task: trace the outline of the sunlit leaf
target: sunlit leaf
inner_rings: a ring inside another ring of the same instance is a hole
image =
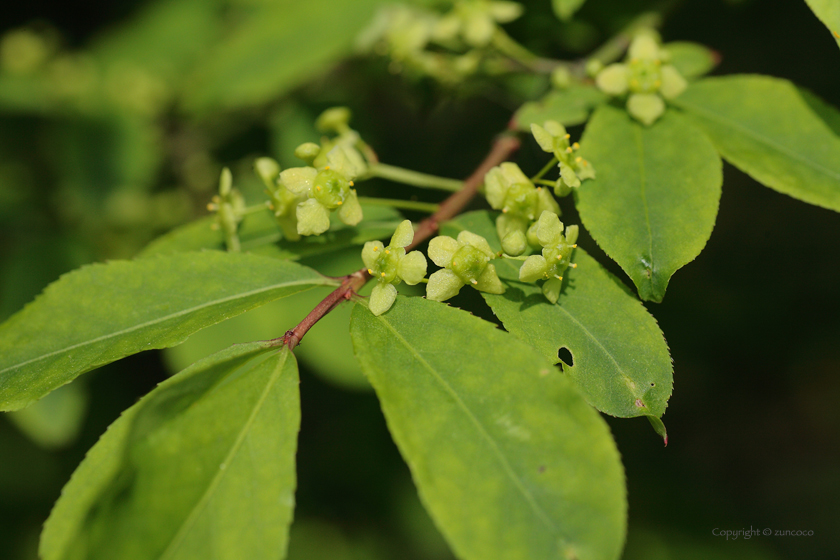
[[[840,109],[837,108],[827,103],[821,98],[805,88],[797,88],[803,100],[817,116],[819,116],[826,125],[840,138]]]
[[[803,201],[840,212],[840,139],[803,99],[796,87],[786,80],[756,75],[737,75],[702,80],[693,84],[673,102],[684,110],[698,126],[704,130],[725,159],[760,182],[778,191]]]
[[[661,302],[673,272],[697,257],[710,237],[716,218],[722,183],[722,163],[714,147],[700,130],[674,111],[669,111],[652,126],[646,127],[631,119],[624,110],[602,105],[592,117],[581,140],[583,156],[593,164],[597,172],[597,179],[583,183],[574,193],[583,224],[605,252],[619,264],[633,281],[643,299]]]
[[[711,71],[719,63],[719,57],[715,52],[701,44],[684,41],[666,43],[663,46],[670,56],[669,63],[675,67],[684,78],[689,79],[694,79],[704,75]]]
[[[615,278],[579,247],[572,256],[577,268],[567,270],[564,286],[557,304],[550,304],[538,285],[519,282],[520,261],[506,259],[494,260],[496,269],[507,289],[503,295],[482,294],[506,329],[535,348],[551,363],[559,362],[558,353],[562,348],[569,353],[564,359],[563,370],[577,385],[590,404],[605,413],[621,417],[651,416],[658,417],[664,413],[673,383],[671,358],[664,337],[655,320],[638,300]],[[486,237],[495,251],[501,248],[495,232],[494,216],[484,211],[465,214],[444,225],[443,231],[451,235],[465,229]]]
[[[189,253],[132,261],[114,261],[86,266],[64,276],[46,288],[43,294],[0,326],[0,410],[12,410],[23,407],[83,373],[94,368],[144,350],[168,347],[180,343],[194,332],[267,302],[320,285],[334,284],[331,280],[306,267],[290,262],[247,254],[206,251],[202,253]]]
[[[411,471],[422,501],[458,557],[467,560],[555,558],[614,559],[620,556],[625,530],[625,492],[621,464],[607,426],[594,409],[587,405],[569,380],[531,348],[512,335],[464,311],[425,299],[400,297],[389,311],[375,318],[365,306],[356,304],[350,325],[355,351],[381,402],[391,432]]]
[[[333,288],[319,286],[305,292],[269,303],[195,333],[185,342],[165,350],[164,355],[167,363],[173,372],[183,369],[198,360],[235,343],[279,337],[302,320]],[[330,383],[351,390],[371,390],[370,385],[362,373],[357,361],[348,357],[353,352],[348,328],[353,304],[345,303],[337,307],[317,322],[307,334],[303,343],[295,348],[296,357],[306,368]],[[360,269],[363,265],[358,247],[306,259],[305,264],[328,276],[342,276]],[[400,290],[405,292],[405,285],[401,284]],[[362,294],[370,292],[363,288]]]
[[[545,121],[554,120],[566,126],[572,126],[585,122],[594,108],[607,100],[607,96],[595,87],[589,86],[575,85],[563,90],[553,90],[540,100],[526,103],[517,111],[514,117],[517,127],[521,130],[530,132],[530,125],[534,123],[542,126]]]
[[[300,420],[297,366],[287,349],[269,351],[265,342],[234,346],[194,365],[166,381],[124,413],[89,452],[65,488],[44,528],[40,550],[43,560],[132,558],[137,560],[240,559],[281,559],[284,555],[294,506],[296,441]]]
[[[214,108],[227,109],[261,104],[291,89],[324,69],[338,57],[346,54],[355,37],[371,19],[379,0],[311,0],[304,2],[293,0],[282,0],[256,7],[234,27],[230,34],[209,51],[190,77],[190,87],[185,90],[184,103],[191,110],[201,111]]]
[[[805,0],[808,5],[819,19],[824,23],[831,33],[831,34],[840,47],[840,4],[835,0]]]

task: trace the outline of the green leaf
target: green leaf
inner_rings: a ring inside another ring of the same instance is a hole
[[[111,67],[139,67],[171,81],[183,79],[184,70],[202,58],[207,49],[217,41],[225,19],[219,16],[219,9],[215,2],[204,0],[159,0],[146,3],[141,10],[125,23],[108,31],[96,39],[91,48],[92,55],[100,62]]]
[[[211,326],[196,333],[183,343],[164,351],[165,360],[174,373],[198,360],[235,343],[278,337],[299,322],[326,296],[332,291],[333,287],[316,287],[303,293],[271,302],[226,321]],[[306,335],[305,342],[295,348],[295,354],[300,363],[326,381],[348,390],[372,390],[355,359],[347,359],[353,352],[348,328],[353,304],[341,304],[316,323]],[[305,260],[307,265],[328,276],[342,276],[360,269],[363,265],[358,248],[351,248]],[[370,290],[364,287],[360,293],[365,294]],[[400,290],[405,291],[405,284],[401,284]]]
[[[835,0],[805,0],[808,5],[815,14],[831,32],[833,37],[840,47],[840,4]]]
[[[79,384],[72,384],[61,387],[44,398],[23,409],[7,413],[6,418],[15,425],[34,442],[40,446],[48,449],[65,447],[73,442],[80,433],[86,415],[89,397],[86,388]]]
[[[270,211],[254,213],[244,219],[238,231],[243,250],[277,258],[294,260],[303,257],[328,253],[350,245],[361,245],[368,241],[385,238],[391,235],[403,219],[400,213],[390,207],[363,205],[364,220],[355,226],[348,226],[339,220],[336,213],[331,214],[331,229],[320,236],[303,237],[300,241],[290,241],[283,239],[282,233]],[[175,229],[152,242],[138,256],[144,257],[205,249],[226,250],[223,232],[211,228],[215,221],[215,216],[208,216]]]
[[[363,305],[356,305],[350,322],[355,351],[380,400],[391,433],[410,468],[423,503],[459,558],[470,560],[555,558],[618,559],[625,534],[625,493],[622,466],[606,423],[585,403],[568,379],[517,338],[466,312],[427,299],[399,297],[391,310],[376,318]]]
[[[798,90],[803,100],[818,117],[840,138],[840,110],[826,102],[818,96],[805,88],[799,87]]]
[[[680,41],[664,44],[663,48],[669,53],[670,57],[669,63],[673,65],[685,79],[690,80],[703,76],[712,70],[719,62],[719,56],[713,51],[703,45],[697,43]]]
[[[564,90],[553,90],[539,101],[526,103],[515,113],[514,120],[518,129],[530,132],[530,124],[538,124],[542,126],[546,120],[554,120],[566,126],[571,126],[583,123],[588,119],[589,115],[594,108],[608,99],[606,95],[596,88],[591,86],[574,85]]]
[[[593,116],[584,133],[581,153],[597,169],[597,179],[584,183],[575,193],[578,208],[583,224],[606,253],[618,263],[634,282],[641,297],[646,300],[661,301],[673,272],[698,256],[711,234],[717,213],[722,181],[722,165],[714,147],[705,136],[678,113],[670,110],[652,126],[646,127],[632,120],[625,111],[609,106],[602,106]]]
[[[672,103],[683,109],[707,134],[725,159],[758,181],[778,191],[803,201],[840,212],[840,140],[802,98],[796,87],[788,81],[764,76],[737,75],[702,80],[693,84]]]
[[[552,0],[552,6],[556,15],[563,20],[568,20],[583,4],[586,0]]]
[[[268,351],[268,342],[234,346],[197,363],[162,384],[125,412],[96,443],[68,482],[46,523],[39,552],[44,560],[121,558],[182,560],[193,559],[276,559],[284,557],[294,504],[296,440],[300,421],[297,363],[287,349]]]
[[[206,53],[203,61],[190,76],[183,102],[186,107],[194,111],[204,111],[216,108],[229,109],[258,105],[275,98],[321,71],[338,58],[347,54],[355,37],[370,20],[380,0],[311,0],[304,2],[293,0],[283,0],[254,7],[248,17],[243,18],[230,34]]]
[[[570,352],[573,362],[563,364],[563,370],[576,384],[590,404],[606,414],[622,417],[659,417],[664,413],[673,385],[672,364],[666,342],[655,320],[626,287],[581,249],[577,248],[572,255],[577,268],[567,270],[563,288],[557,304],[550,304],[537,284],[519,282],[520,261],[501,259],[494,261],[498,274],[507,288],[503,295],[481,294],[507,330],[532,346],[552,363],[558,363],[558,352],[564,348]],[[495,251],[500,249],[492,214],[481,211],[461,215],[454,221],[444,224],[442,231],[452,235],[464,229],[486,237]]]
[[[249,254],[204,252],[180,254],[134,261],[115,261],[87,266],[65,275],[45,289],[43,294],[0,326],[0,410],[14,410],[25,406],[87,371],[143,350],[163,348],[180,343],[196,331],[270,301],[320,285],[336,283],[310,269],[294,263]]]

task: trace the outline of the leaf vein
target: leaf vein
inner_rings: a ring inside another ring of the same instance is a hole
[[[276,284],[214,300],[139,324],[53,351],[7,367],[0,371],[0,375],[10,372],[36,362],[94,344],[164,322],[205,308],[262,293],[278,288],[307,284],[318,285],[316,284],[332,285],[331,281],[312,278],[312,279]]]
[[[502,452],[497,443],[452,387],[408,342],[384,317],[379,317],[389,329],[418,361],[432,374],[434,378],[455,401],[474,425],[483,438],[489,443],[491,448],[496,455],[504,471],[512,481],[536,515],[553,533],[559,534],[557,527],[522,482]]]

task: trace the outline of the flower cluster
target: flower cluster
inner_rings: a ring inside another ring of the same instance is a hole
[[[611,64],[600,71],[596,77],[596,85],[607,94],[615,96],[624,96],[629,92],[626,106],[628,111],[635,119],[648,126],[655,122],[665,111],[665,100],[673,99],[682,93],[687,86],[687,82],[673,65],[667,64],[668,54],[650,33],[637,35],[630,45],[626,62]]]
[[[395,285],[403,281],[410,285],[414,285],[422,281],[426,274],[427,264],[425,257],[418,251],[413,251],[407,254],[405,248],[413,241],[414,231],[410,221],[405,220],[397,228],[388,246],[384,246],[380,241],[367,242],[362,251],[362,259],[372,277],[378,281],[370,296],[369,306],[372,313],[377,317],[391,308],[396,298],[397,292]]]
[[[569,141],[570,137],[563,125],[555,121],[545,121],[543,126],[531,124],[532,133],[543,151],[553,154],[558,161],[558,166],[560,170],[560,178],[556,181],[554,189],[556,195],[560,197],[567,196],[573,188],[579,187],[582,181],[595,178],[595,170],[589,162],[581,157],[574,154],[581,148],[577,142],[570,145]]]
[[[464,285],[469,284],[481,291],[496,294],[504,293],[505,289],[496,272],[494,265],[489,262],[495,255],[485,238],[467,231],[462,231],[456,239],[446,236],[438,236],[431,240],[427,253],[434,263],[442,268],[430,276],[427,287],[427,300],[444,301],[456,295]]]
[[[433,35],[435,39],[442,42],[450,41],[460,38],[468,45],[474,47],[482,47],[489,44],[499,23],[508,23],[518,18],[523,12],[522,6],[516,2],[492,0],[461,0],[456,2],[451,12],[442,17],[437,23]]]
[[[502,211],[496,222],[497,232],[502,243],[503,250],[509,255],[520,255],[528,248],[526,234],[530,225],[542,212],[547,211],[559,214],[561,209],[548,190],[534,185],[515,163],[506,162],[490,170],[485,177],[485,192],[488,202],[493,209]]]
[[[330,212],[336,210],[338,217],[346,225],[357,225],[362,219],[362,209],[354,187],[354,180],[366,171],[367,163],[357,147],[361,142],[359,135],[348,126],[350,115],[346,108],[334,108],[323,113],[316,123],[321,130],[337,132],[338,136],[333,139],[323,139],[322,144],[304,143],[295,150],[295,155],[307,163],[306,167],[289,168],[282,171],[276,162],[268,158],[260,158],[256,163],[256,170],[266,185],[271,208],[287,240],[298,240],[301,236],[318,235],[330,229]]]
[[[407,70],[416,74],[431,76],[443,82],[456,83],[477,71],[495,40],[505,36],[498,25],[516,20],[524,11],[520,3],[500,0],[457,0],[446,14],[441,14],[425,9],[404,5],[390,5],[383,8],[372,25],[361,36],[357,45],[363,50],[371,50],[391,58],[391,71],[395,73]]]
[[[575,264],[571,263],[571,257],[578,235],[578,226],[572,225],[565,228],[565,235],[563,225],[556,214],[549,212],[543,212],[539,219],[529,231],[543,248],[541,255],[532,255],[527,258],[520,269],[519,277],[522,282],[534,282],[545,279],[542,290],[547,299],[553,303],[557,302],[562,284],[563,275],[568,267],[577,268]]]

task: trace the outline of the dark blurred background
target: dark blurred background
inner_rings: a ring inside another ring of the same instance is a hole
[[[501,84],[472,83],[455,89],[387,73],[387,60],[359,57],[333,64],[375,10],[376,0],[342,1],[197,0],[52,2],[35,0],[4,4],[0,24],[0,320],[10,316],[62,273],[94,259],[129,258],[153,237],[204,213],[222,165],[228,165],[251,203],[259,202],[261,189],[249,169],[255,156],[270,155],[291,166],[294,145],[317,137],[311,123],[321,110],[337,103],[352,107],[355,125],[386,162],[452,177],[467,176],[533,83],[511,79]],[[629,495],[628,559],[840,559],[840,263],[840,215],[782,196],[727,165],[718,221],[705,251],[673,277],[663,304],[647,304],[664,332],[673,355],[675,386],[665,421],[671,438],[666,449],[645,420],[608,419],[624,459]],[[346,308],[301,347],[303,416],[298,463],[298,500],[290,559],[448,559],[451,555],[420,505],[407,470],[389,436],[377,402],[348,355],[330,352],[331,338],[346,329]],[[248,314],[203,332],[172,352],[142,354],[103,368],[54,393],[40,407],[0,418],[0,559],[35,559],[39,531],[62,487],[92,444],[120,412],[188,361],[235,341],[276,336],[298,321],[316,295]],[[722,55],[716,74],[764,73],[789,79],[840,107],[840,49],[802,0],[687,0],[667,3],[663,39],[702,42]],[[641,10],[660,7],[659,1],[589,0],[574,23],[559,24],[546,1],[525,2],[530,15],[508,27],[514,38],[550,57],[584,55]],[[712,531],[750,528],[813,531],[813,536],[757,537],[727,541]],[[354,269],[357,250],[309,263],[339,275]],[[526,170],[542,166],[538,150],[527,145],[518,158]],[[626,281],[622,273],[585,236],[581,244]],[[564,220],[575,221],[574,209],[564,200]],[[433,201],[435,195],[420,191],[408,194]],[[372,184],[370,194],[388,188]]]

